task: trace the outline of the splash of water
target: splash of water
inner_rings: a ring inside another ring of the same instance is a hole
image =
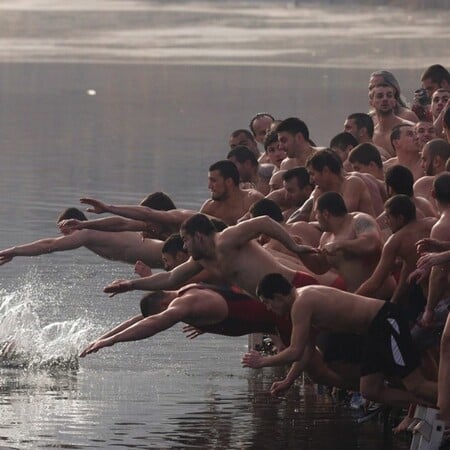
[[[87,342],[89,336],[93,331],[93,326],[86,320],[82,318],[76,320],[56,322],[45,325],[41,324],[40,318],[36,311],[39,304],[42,300],[37,283],[29,281],[13,292],[6,292],[0,289],[0,367],[8,367],[28,369],[65,370],[78,370],[78,354],[83,345]]]

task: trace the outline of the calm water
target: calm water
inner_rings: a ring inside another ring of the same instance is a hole
[[[304,7],[295,9],[286,3],[186,2],[79,1],[69,5],[54,1],[32,0],[0,3],[0,189],[1,195],[0,248],[58,234],[54,222],[61,209],[78,204],[78,198],[89,194],[113,203],[136,203],[149,192],[160,189],[170,194],[180,207],[198,208],[207,197],[206,167],[225,156],[229,131],[245,126],[256,111],[269,111],[280,118],[298,114],[309,124],[314,141],[323,146],[341,129],[346,114],[367,109],[366,88],[369,73],[381,67],[394,70],[407,97],[417,86],[422,69],[436,61],[449,66],[448,27],[450,13],[423,13],[381,8],[356,11],[350,7]],[[0,268],[0,343],[13,336],[17,344],[18,357],[0,362],[0,448],[273,448],[330,449],[341,448],[386,449],[378,423],[355,426],[350,412],[333,404],[328,397],[317,395],[311,387],[296,386],[283,400],[273,400],[266,394],[273,378],[282,374],[269,370],[254,372],[240,368],[240,354],[246,350],[246,338],[202,336],[192,343],[184,338],[179,327],[146,341],[118,345],[79,361],[76,355],[82,347],[105,330],[137,312],[138,292],[108,299],[101,288],[113,279],[133,276],[131,266],[104,261],[84,249],[34,258],[19,258]],[[393,441],[392,449],[408,448],[407,439]]]

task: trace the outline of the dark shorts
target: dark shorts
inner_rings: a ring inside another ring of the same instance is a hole
[[[317,344],[323,355],[324,360],[326,363],[337,362],[357,364],[361,363],[364,345],[364,337],[362,336],[350,333],[343,333],[329,332],[325,331],[320,333],[317,339]]]
[[[437,345],[440,341],[442,334],[450,309],[450,298],[447,298],[440,301],[437,305],[434,311],[434,321],[432,327],[423,327],[417,324],[415,324],[411,330],[411,335],[414,342],[419,351],[422,352]]]
[[[363,354],[361,372],[361,376],[367,375],[380,372],[388,376],[403,378],[407,376],[420,365],[420,360],[419,353],[412,339],[407,321],[402,316],[397,305],[386,302],[372,321],[369,328],[365,343]]]
[[[411,323],[414,323],[423,312],[426,304],[427,300],[423,293],[422,289],[420,285],[415,283],[412,283],[406,293],[400,299],[398,303],[400,306],[402,315]]]

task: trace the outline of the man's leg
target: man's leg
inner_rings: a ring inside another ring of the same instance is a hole
[[[428,402],[432,405],[436,405],[437,401],[437,382],[425,379],[419,367],[414,370],[408,375],[401,380],[407,390],[414,395],[419,399],[424,400]],[[420,401],[417,403],[421,403]]]
[[[441,341],[440,360],[438,379],[438,405],[440,409],[440,416],[447,426],[450,426],[450,314],[447,319]]]

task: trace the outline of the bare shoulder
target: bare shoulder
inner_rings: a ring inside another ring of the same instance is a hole
[[[423,189],[431,189],[434,180],[434,176],[427,176],[429,175],[421,177],[420,178],[416,180],[413,187],[415,191]]]
[[[215,201],[211,199],[207,199],[203,204],[200,209],[200,212],[203,213],[207,214],[211,214],[215,211],[216,207],[216,203]]]
[[[358,234],[370,231],[378,231],[378,226],[376,221],[373,217],[368,214],[359,212],[353,214],[353,224],[355,232]]]
[[[254,202],[263,198],[264,198],[264,195],[260,192],[254,189],[247,189],[249,190],[245,190],[246,196],[249,201]]]

